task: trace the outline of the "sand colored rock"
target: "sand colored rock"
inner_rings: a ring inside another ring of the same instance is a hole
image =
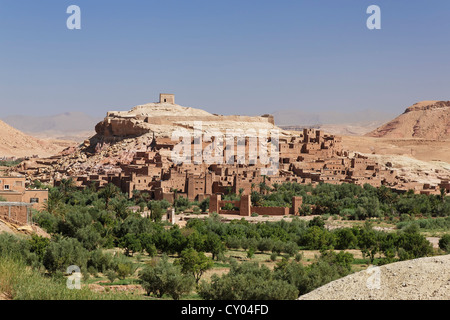
[[[203,132],[207,132],[220,131],[224,133],[228,130],[233,129],[238,129],[245,130],[250,128],[255,130],[264,129],[268,130],[275,129],[282,130],[274,125],[273,117],[269,115],[259,117],[241,116],[235,115],[227,116],[211,114],[204,110],[181,106],[176,104],[166,103],[151,103],[137,106],[128,111],[112,111],[108,113],[104,120],[96,125],[97,137],[106,140],[110,138],[140,136],[147,133],[151,133],[158,137],[171,137],[173,131],[180,129],[193,129],[195,122],[201,122]]]
[[[450,297],[450,255],[423,258],[407,261],[399,262],[358,272],[347,276],[329,283],[311,292],[300,297],[299,300],[448,300]]]

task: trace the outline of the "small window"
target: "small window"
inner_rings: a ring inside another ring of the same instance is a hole
[[[8,185],[4,185],[4,190],[10,190],[10,186]]]
[[[30,203],[39,203],[39,198],[30,198]]]

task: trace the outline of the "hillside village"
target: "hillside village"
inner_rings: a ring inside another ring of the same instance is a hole
[[[177,165],[171,158],[171,153],[180,140],[168,138],[180,125],[191,130],[197,121],[203,120],[205,133],[218,123],[227,126],[227,122],[252,127],[268,129],[276,129],[271,116],[256,117],[226,116],[211,115],[204,111],[175,105],[173,94],[161,94],[159,103],[139,106],[128,112],[109,112],[105,120],[96,126],[97,135],[86,141],[78,148],[70,147],[58,155],[47,158],[36,158],[25,161],[14,170],[14,174],[20,176],[23,184],[38,180],[42,183],[56,186],[65,178],[72,178],[79,189],[86,188],[92,185],[101,188],[110,183],[115,185],[131,199],[136,191],[147,193],[150,199],[173,201],[176,195],[184,197],[191,201],[201,201],[213,195],[224,195],[230,193],[249,195],[252,191],[275,186],[287,182],[316,185],[320,183],[336,184],[347,183],[361,185],[368,184],[375,187],[386,186],[399,193],[406,192],[411,189],[420,194],[439,194],[442,187],[450,193],[450,181],[447,176],[443,176],[440,184],[434,185],[407,180],[387,165],[377,163],[365,156],[342,149],[340,137],[327,134],[319,130],[304,128],[302,132],[296,131],[282,131],[278,141],[279,161],[276,172],[266,171],[270,165],[256,161],[251,162],[250,137],[244,137],[245,151],[244,159],[238,159],[238,144],[234,145],[234,155],[232,159],[227,159],[227,140],[218,149],[219,163],[195,163],[196,141],[192,136],[190,159]],[[8,201],[17,200],[13,195],[14,187],[9,190],[4,189],[2,194]],[[201,151],[211,147],[213,142],[201,141]],[[46,200],[45,190],[39,191],[41,204]],[[88,161],[96,158],[97,163]]]

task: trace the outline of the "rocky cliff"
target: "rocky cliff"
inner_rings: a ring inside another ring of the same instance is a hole
[[[167,103],[150,103],[137,106],[128,111],[115,111],[109,112],[104,120],[96,125],[97,138],[105,140],[117,140],[117,138],[135,137],[150,133],[156,137],[165,137],[170,138],[173,131],[182,128],[189,129],[193,129],[195,122],[201,121],[202,129],[204,133],[218,130],[224,133],[229,129],[266,129],[268,130],[277,128],[274,124],[273,117],[268,115],[259,117],[239,116],[226,116],[211,114],[203,110],[192,108],[183,107],[179,105]]]

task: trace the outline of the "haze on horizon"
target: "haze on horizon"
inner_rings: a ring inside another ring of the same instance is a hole
[[[361,0],[335,1],[220,1],[97,1],[78,0],[70,1],[19,1],[5,0],[0,3],[0,64],[0,118],[15,115],[47,116],[69,112],[82,112],[95,117],[104,117],[108,110],[126,110],[136,105],[156,101],[160,92],[174,93],[178,104],[220,114],[259,115],[284,110],[304,112],[357,114],[365,111],[395,114],[402,113],[405,108],[421,100],[449,100],[448,91],[450,80],[447,76],[450,66],[448,62],[450,21],[450,2],[413,1]],[[67,7],[73,3],[81,8],[82,30],[66,29]],[[382,30],[368,30],[366,8],[373,3],[381,7]]]

